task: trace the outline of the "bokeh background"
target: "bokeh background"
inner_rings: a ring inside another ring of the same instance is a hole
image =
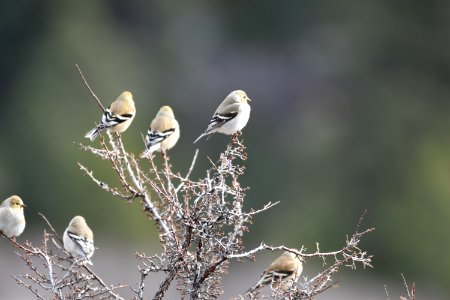
[[[83,214],[95,232],[98,249],[94,257],[94,269],[112,283],[137,283],[138,275],[133,255],[138,250],[149,254],[159,251],[154,224],[146,219],[137,204],[129,205],[100,190],[77,168],[77,161],[88,165],[101,179],[118,182],[108,164],[80,151],[74,142],[90,143],[82,137],[100,118],[100,111],[80,79],[74,65],[78,63],[96,93],[106,106],[125,89],[133,92],[138,112],[133,124],[123,136],[128,150],[138,153],[143,149],[141,136],[161,105],[171,104],[182,127],[181,139],[170,154],[175,170],[186,173],[196,147],[201,151],[193,176],[200,179],[209,165],[206,155],[215,158],[228,142],[229,137],[218,135],[193,145],[192,141],[203,131],[216,106],[231,90],[244,89],[252,100],[252,116],[243,136],[249,152],[242,184],[250,186],[246,206],[259,208],[269,201],[281,200],[280,205],[256,217],[246,240],[247,247],[256,246],[260,241],[297,247],[304,245],[312,251],[318,241],[322,250],[332,250],[340,247],[364,209],[368,209],[363,225],[377,229],[363,240],[362,246],[374,255],[374,269],[339,273],[340,288],[328,291],[320,299],[386,299],[385,285],[392,300],[406,294],[400,274],[404,273],[409,284],[416,282],[418,299],[450,299],[450,1],[277,1],[263,0],[241,1],[85,1],[17,1],[2,2],[0,13],[0,89],[1,93],[0,144],[0,196],[2,200],[12,194],[19,194],[30,207],[25,211],[29,226],[19,240],[38,240],[45,226],[37,213],[43,212],[61,233],[74,214]],[[32,299],[31,294],[15,284],[10,276],[24,269],[6,239],[0,239],[0,299]],[[245,291],[258,277],[263,267],[278,254],[266,253],[260,255],[255,263],[232,264],[225,282],[224,300]],[[310,261],[305,268],[305,276],[312,277],[321,261]],[[157,286],[157,278],[151,278],[150,285]]]

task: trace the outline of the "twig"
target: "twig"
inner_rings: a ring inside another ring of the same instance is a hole
[[[106,285],[106,283],[94,272],[86,265],[84,263],[83,267],[86,271],[94,277],[96,281],[100,283],[115,299],[120,300],[124,300],[124,298],[120,297],[118,294],[114,293],[110,287]],[[124,285],[120,285],[120,287],[127,287]]]
[[[183,187],[185,183],[188,179],[189,178],[192,171],[194,167],[198,154],[199,150],[197,148],[196,150],[193,159],[191,163],[191,165],[186,175],[183,179],[181,183],[179,185],[175,190],[175,194],[179,192],[179,190]]]
[[[404,285],[406,288],[407,293],[409,298],[411,299],[411,296],[408,285],[407,284],[405,277],[403,273],[401,273],[401,276],[403,280],[404,284]]]
[[[60,238],[56,231],[48,220],[43,214],[39,212],[38,215],[39,215],[43,218],[47,225],[53,233],[54,236],[58,239],[61,244],[63,244],[63,240]]]
[[[408,295],[408,299],[411,300],[415,300],[415,283],[413,282],[410,292],[408,285],[406,281],[406,279],[403,273],[401,273],[401,274],[403,281],[405,287]],[[402,296],[401,299],[404,299]]]
[[[39,299],[75,299],[96,298],[100,299],[111,298],[123,300],[114,290],[123,287],[123,285],[112,287],[107,286],[103,280],[88,267],[71,258],[61,245],[63,242],[52,225],[42,213],[39,213],[53,233],[48,233],[44,230],[41,247],[35,247],[28,241],[23,244],[18,243],[13,240],[8,238],[15,247],[24,253],[15,252],[32,272],[14,276],[17,283],[27,288]]]
[[[104,107],[99,99],[93,91],[89,85],[82,72],[78,65],[79,64],[75,64],[75,66],[77,69],[85,85],[88,89],[91,94],[96,101],[98,105],[102,110],[104,112],[105,112],[105,108]]]
[[[99,187],[115,196],[119,197],[128,201],[133,199],[136,197],[133,195],[127,195],[120,193],[117,189],[113,188],[112,188],[106,183],[97,179],[98,178],[94,177],[93,172],[88,170],[86,167],[79,163],[77,163],[82,171],[91,178],[91,180],[95,182]]]
[[[163,298],[166,292],[174,278],[177,272],[175,271],[177,270],[174,270],[170,272],[168,276],[161,284],[159,289],[155,295],[153,299],[154,300],[159,300]]]

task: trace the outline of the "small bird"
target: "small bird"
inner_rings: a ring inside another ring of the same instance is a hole
[[[303,270],[302,262],[304,262],[303,258],[291,252],[286,251],[271,263],[266,269],[261,276],[260,280],[251,288],[244,294],[249,294],[262,287],[270,284],[273,288],[280,288],[285,289],[289,287],[293,282],[297,282]]]
[[[132,93],[128,91],[124,91],[105,111],[102,117],[100,124],[98,125],[87,133],[86,133],[85,137],[90,139],[92,141],[96,139],[100,132],[106,129],[114,132],[121,133],[125,131],[130,125],[135,116],[136,111],[132,95]]]
[[[146,146],[146,150],[141,154],[141,157],[146,157],[155,151],[165,152],[167,150],[171,149],[177,142],[180,136],[180,130],[179,125],[170,106],[162,106],[158,112],[156,116],[152,121],[147,132],[145,139]]]
[[[235,134],[243,129],[246,125],[249,119],[251,107],[248,103],[250,100],[245,92],[241,90],[237,90],[230,93],[222,102],[216,110],[207,128],[194,142],[195,143],[204,136],[217,132],[229,135]]]
[[[19,196],[13,195],[2,202],[0,206],[0,232],[1,232],[8,237],[13,239],[15,241],[16,237],[17,237],[23,233],[26,224],[24,214],[24,208],[27,207]]]
[[[63,241],[65,250],[72,255],[75,259],[79,259],[92,265],[92,263],[90,259],[94,253],[95,250],[93,237],[93,233],[82,216],[75,216],[70,222],[68,227],[65,231],[63,237]]]

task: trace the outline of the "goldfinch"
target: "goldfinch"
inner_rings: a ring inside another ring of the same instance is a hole
[[[245,293],[247,294],[251,293],[260,288],[267,285],[270,285],[274,288],[280,288],[285,289],[289,287],[293,282],[297,282],[303,270],[302,262],[305,260],[302,257],[298,256],[291,252],[286,251],[270,264],[266,269],[261,276],[260,280],[250,289]]]
[[[93,233],[82,216],[75,216],[70,222],[68,227],[65,231],[63,237],[63,241],[65,250],[75,258],[88,263],[92,265],[92,263],[90,259],[94,253],[95,250],[93,237]]]
[[[230,93],[222,102],[216,110],[207,128],[194,142],[195,143],[204,136],[217,132],[229,135],[235,134],[237,132],[242,130],[246,125],[249,119],[251,107],[248,103],[250,100],[244,91],[240,90],[237,90]]]
[[[132,95],[130,91],[124,91],[105,111],[102,117],[100,124],[98,125],[87,133],[86,133],[85,137],[90,139],[92,141],[96,139],[100,132],[106,129],[114,132],[121,133],[125,131],[130,125],[135,116],[136,111]]]
[[[147,132],[145,139],[146,149],[141,155],[141,157],[146,157],[155,151],[165,152],[167,150],[171,149],[177,142],[180,136],[180,130],[179,125],[175,117],[172,109],[168,106],[162,106],[156,116],[152,121]]]
[[[0,232],[1,232],[8,237],[14,239],[20,235],[21,235],[25,228],[26,224],[24,214],[24,208],[27,207],[19,196],[13,195],[2,202],[0,206]]]

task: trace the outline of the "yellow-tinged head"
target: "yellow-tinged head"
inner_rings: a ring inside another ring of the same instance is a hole
[[[81,224],[86,224],[86,221],[84,217],[80,216],[77,216],[73,217],[73,218],[70,223],[71,226],[77,226]]]
[[[251,100],[244,91],[240,90],[235,90],[228,96],[231,97],[234,102],[239,103],[244,103],[248,101],[250,102]]]
[[[290,257],[290,258],[299,260],[301,262],[305,262],[305,261],[302,256],[297,255],[294,253],[287,251],[286,251],[281,255],[284,256]],[[299,250],[295,249],[293,249],[297,251]]]
[[[169,106],[163,106],[160,108],[160,112],[171,112],[173,111],[171,107]]]
[[[124,91],[119,97],[119,99],[126,100],[133,100],[133,96],[131,92],[127,91]]]
[[[174,118],[174,114],[172,108],[169,106],[163,106],[159,109],[158,114],[160,116],[164,115],[165,116],[169,116],[173,118]]]
[[[70,222],[67,230],[75,234],[83,237],[89,239],[93,240],[93,233],[92,231],[87,224],[85,218],[81,216],[75,216]]]
[[[22,209],[26,207],[27,207],[19,196],[15,195],[14,195],[3,201],[4,202],[0,205],[3,207],[8,207],[14,209]]]

